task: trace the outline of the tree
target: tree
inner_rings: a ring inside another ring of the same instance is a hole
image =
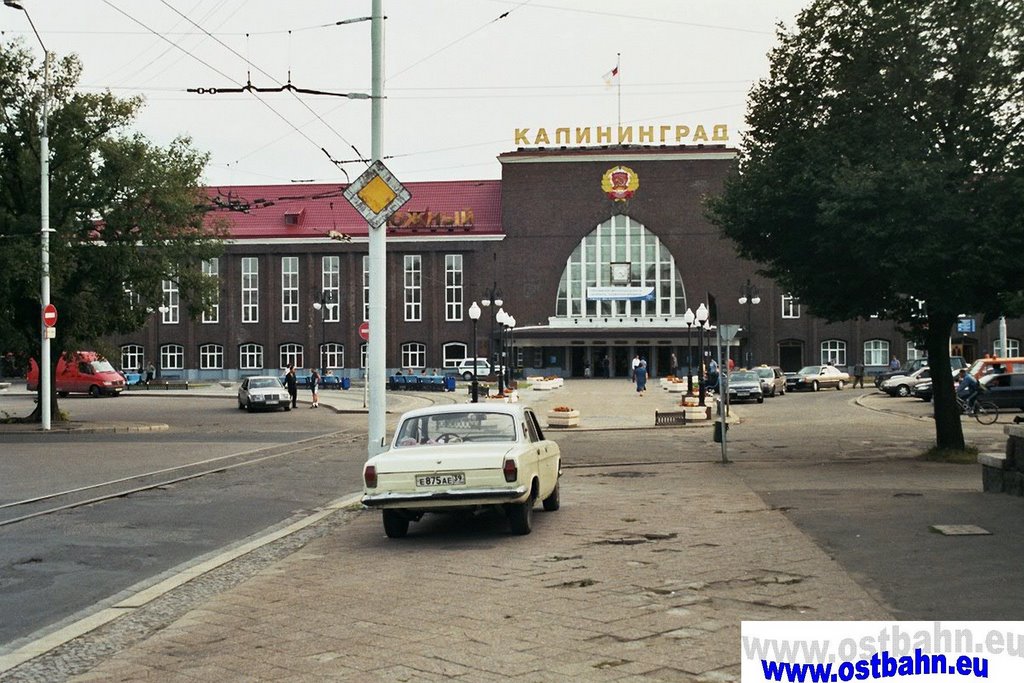
[[[1018,260],[1024,243],[1024,4],[1018,0],[817,0],[800,14],[793,29],[778,28],[779,44],[770,55],[770,75],[753,87],[737,169],[720,195],[709,200],[709,215],[744,256],[761,264],[763,273],[791,290],[817,315],[833,321],[880,315],[895,322],[926,346],[933,368],[937,446],[962,450],[964,441],[952,387],[948,343],[959,313],[979,313],[987,320],[1023,312],[1024,269]]]
[[[208,156],[194,150],[187,138],[178,138],[164,149],[127,130],[143,103],[140,98],[120,99],[109,93],[91,94],[75,91],[82,69],[76,57],[68,55],[51,67],[47,122],[50,154],[50,268],[51,300],[60,312],[57,340],[51,346],[52,364],[64,349],[97,348],[104,336],[138,329],[162,302],[162,280],[175,280],[192,316],[198,314],[215,291],[216,281],[203,275],[198,263],[221,253],[221,228],[204,226],[206,200],[199,181]],[[0,348],[26,358],[38,355],[41,309],[40,206],[40,124],[45,94],[43,68],[20,42],[0,44],[0,175],[4,180],[0,192]],[[60,417],[53,400],[53,420]],[[38,409],[30,419],[39,420]]]

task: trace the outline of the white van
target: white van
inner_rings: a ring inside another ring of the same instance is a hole
[[[460,361],[454,369],[464,380],[469,381],[473,379],[474,365],[474,358],[467,358]],[[492,373],[492,368],[488,359],[484,358],[475,358],[477,377],[486,377]]]

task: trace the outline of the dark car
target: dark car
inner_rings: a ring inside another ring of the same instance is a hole
[[[927,379],[919,382],[911,389],[911,395],[926,402],[931,402],[933,395],[933,383],[931,379]]]
[[[755,401],[759,403],[763,403],[764,399],[762,388],[761,380],[755,371],[748,370],[736,370],[729,374],[728,383],[729,402],[748,401]]]
[[[1003,374],[992,374],[982,378],[981,383],[984,389],[983,395],[984,400],[993,402],[1001,409],[1013,409],[1024,410],[1024,373],[1007,373]]]

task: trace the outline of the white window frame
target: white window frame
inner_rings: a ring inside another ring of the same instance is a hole
[[[820,348],[821,356],[820,364],[826,364],[830,363],[836,366],[846,366],[847,344],[844,340],[838,339],[829,339],[821,342]]]
[[[418,254],[408,254],[403,256],[404,311],[404,322],[417,322],[422,321],[422,256]]]
[[[304,350],[302,344],[292,343],[284,343],[279,346],[279,368],[287,368],[293,365],[297,368],[305,367],[304,358]]]
[[[462,321],[464,308],[463,301],[463,254],[445,254],[445,321]]]
[[[401,367],[413,369],[421,369],[426,367],[426,345],[419,342],[406,342],[401,345]]]
[[[160,347],[160,366],[161,370],[184,370],[184,347],[179,344],[165,344]]]
[[[219,323],[219,296],[220,292],[219,269],[219,258],[213,258],[202,262],[202,271],[204,275],[218,279],[216,289],[208,301],[209,310],[204,310],[201,317],[201,322],[205,324],[210,323]]]
[[[120,348],[121,354],[120,362],[122,371],[140,371],[143,369],[145,360],[145,351],[143,346],[138,344],[125,344]]]
[[[993,342],[993,355],[998,358],[1020,357],[1020,349],[1021,343],[1019,339],[1008,337],[1007,340],[1008,353],[1003,353],[1000,342],[1001,340],[997,337]]]
[[[340,322],[340,256],[323,256],[322,260],[321,291],[325,299],[331,302],[327,307],[327,311],[323,322]]]
[[[468,351],[468,345],[462,342],[450,342],[443,345],[442,350],[442,366],[446,368],[457,366],[461,360],[469,358]]]
[[[204,344],[199,347],[199,366],[200,370],[222,370],[224,366],[224,347],[219,344],[214,344]]]
[[[162,324],[178,324],[180,320],[180,295],[177,282],[169,279],[164,279],[161,284],[162,290],[162,305],[165,310],[161,312],[162,314],[161,320]]]
[[[281,323],[299,323],[299,256],[283,256],[281,260]]]
[[[781,319],[799,319],[801,316],[800,298],[787,293],[781,296]]]
[[[368,343],[364,342],[360,344],[360,369],[366,369],[367,367]]]
[[[912,340],[906,343],[906,359],[909,361],[927,357],[927,352],[928,351],[916,348],[916,344]],[[886,363],[887,365],[889,357],[887,357]]]
[[[872,339],[864,342],[863,357],[863,363],[867,366],[884,366],[887,364],[891,354],[889,341],[884,339]]]
[[[259,323],[259,261],[257,257],[242,257],[241,262],[241,323]]]
[[[345,367],[344,362],[344,345],[334,342],[330,342],[321,344],[320,349],[321,367],[328,369],[341,369]]]
[[[264,353],[263,346],[259,344],[247,343],[239,346],[239,366],[240,370],[260,370],[264,368]]]

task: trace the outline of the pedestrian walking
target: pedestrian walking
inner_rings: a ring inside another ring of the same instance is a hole
[[[296,378],[294,365],[290,365],[285,377],[285,384],[290,397],[292,409],[297,407],[297,378]]]
[[[156,371],[155,365],[151,362],[147,364],[146,373],[146,383],[148,384],[154,380]]]
[[[858,361],[854,366],[854,378],[853,387],[855,388],[859,385],[862,389],[864,386],[865,365],[862,361]]]
[[[897,371],[901,369],[901,364],[898,358],[894,354],[890,361],[888,366],[890,371]]]
[[[639,354],[635,354],[631,364],[631,373],[630,377],[631,381],[636,382],[636,373],[637,369],[640,364],[640,359]]]
[[[675,377],[677,376],[678,368],[678,363],[676,354],[674,352],[670,354],[670,368],[669,368],[671,376]]]
[[[647,376],[647,368],[646,361],[641,359],[638,364],[634,373],[635,377],[636,389],[638,396],[643,396],[646,390]]]
[[[311,408],[318,408],[319,406],[318,397],[319,389],[321,382],[321,378],[316,369],[312,369],[310,380],[310,385],[312,396],[312,401]]]

